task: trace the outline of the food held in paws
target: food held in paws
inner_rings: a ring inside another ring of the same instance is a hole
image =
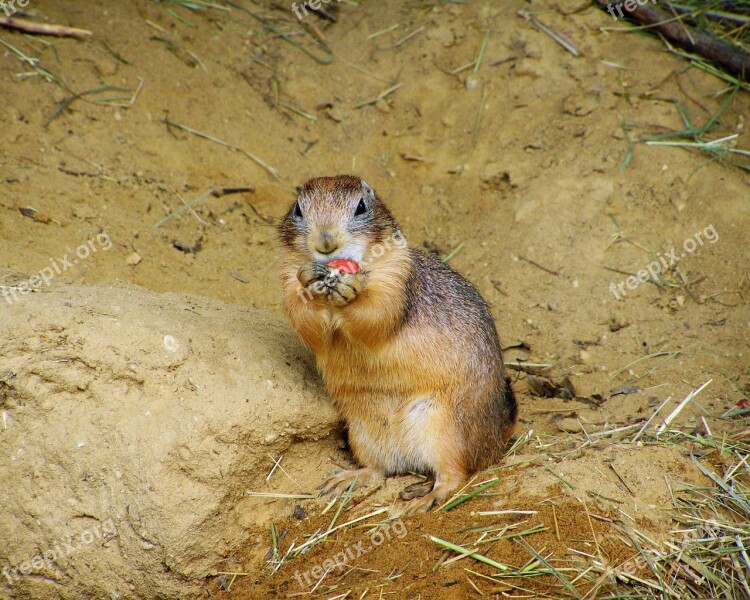
[[[356,262],[348,260],[342,259],[336,259],[338,260],[333,260],[327,263],[327,266],[334,268],[338,270],[343,273],[351,274],[355,274],[360,271],[360,267]]]

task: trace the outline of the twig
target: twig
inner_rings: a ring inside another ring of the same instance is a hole
[[[575,57],[580,56],[580,52],[573,43],[564,35],[552,29],[535,17],[524,11],[519,11],[518,15],[530,22],[535,28],[549,36],[561,46]]]
[[[472,134],[472,144],[461,165],[454,169],[447,171],[450,173],[459,175],[465,171],[466,167],[477,146],[479,137],[482,118],[487,96],[487,88],[483,87],[476,118]]]
[[[389,84],[393,84],[395,80],[388,79],[377,75],[369,71],[346,59],[339,54],[336,54],[335,57],[351,67],[365,75],[382,82]]]
[[[313,536],[304,543],[297,547],[296,550],[297,554],[318,543],[336,531],[346,527],[389,511],[387,508],[380,508],[370,513],[351,520],[345,523],[343,523],[327,531],[323,532],[318,535]]]
[[[210,135],[191,128],[187,126],[173,122],[166,118],[162,118],[161,121],[170,127],[174,127],[234,150],[243,154],[251,160],[263,168],[274,177],[278,179],[280,176],[278,171],[253,154],[241,148],[230,143]]]
[[[425,30],[423,26],[405,36],[395,43],[391,45],[378,49],[381,50],[388,50],[393,49],[400,46],[415,36]]]
[[[667,398],[646,421],[636,434],[631,440],[630,443],[635,443],[651,423],[671,399],[673,397],[669,396]]]
[[[445,71],[443,71],[450,75],[454,76],[469,68],[473,66],[475,67],[476,65],[476,60],[474,60],[459,67],[449,72]]]
[[[379,100],[383,99],[397,90],[403,86],[403,83],[399,83],[395,85],[382,92],[375,97],[361,102],[354,106],[355,109],[363,108],[363,107],[377,103]]]
[[[503,564],[488,558],[486,556],[479,554],[477,550],[471,550],[457,545],[431,535],[428,536],[431,541],[460,554],[469,557],[493,567],[501,571],[508,571],[509,567]]]
[[[192,207],[210,195],[218,198],[225,195],[248,192],[253,192],[255,188],[249,187],[243,187],[239,188],[227,188],[211,189],[205,192],[190,202],[186,202],[183,206],[176,209],[158,221],[153,227],[158,228],[175,216],[189,209],[192,211]],[[256,209],[251,206],[252,209],[258,214]],[[185,201],[180,197],[181,200]]]
[[[49,127],[50,123],[75,101],[86,96],[100,93],[104,91],[127,91],[125,89],[110,85],[107,85],[75,94],[65,98],[60,102],[57,105],[51,116],[48,119],[44,126],[45,129]]]
[[[657,436],[664,432],[689,402],[711,383],[712,378],[695,390],[691,391],[678,405],[665,419],[663,423],[656,429],[656,434]]]
[[[372,39],[379,36],[399,28],[399,24],[397,23],[384,29],[375,32],[367,36],[367,39]]]
[[[181,201],[182,201],[185,208],[188,209],[199,222],[204,225],[208,225],[208,223],[203,220],[195,211],[189,203],[178,193],[176,194]]]
[[[61,37],[73,37],[79,39],[88,39],[92,37],[93,33],[87,30],[59,25],[42,23],[9,17],[0,17],[0,26],[18,30],[33,34],[47,35]]]
[[[533,265],[542,270],[546,272],[555,276],[561,276],[560,272],[549,269],[532,260],[522,256],[518,256],[518,259]]]
[[[703,31],[673,22],[667,13],[655,6],[639,5],[632,11],[622,7],[626,16],[644,25],[673,43],[691,52],[695,52],[717,65],[730,74],[745,81],[750,80],[750,53],[741,46],[714,37]],[[606,9],[612,3],[607,0],[595,0],[602,9]],[[696,57],[685,57],[694,61]]]
[[[480,71],[481,66],[486,49],[490,36],[490,30],[488,30],[485,35],[476,59],[474,67],[474,72],[477,73]]]
[[[239,187],[235,188],[218,188],[211,191],[211,195],[218,198],[227,195],[250,192],[254,192],[256,188],[250,187]]]
[[[450,260],[455,257],[465,244],[465,242],[461,242],[457,247],[442,259],[443,262],[447,264]]]
[[[130,108],[134,105],[138,98],[143,88],[145,81],[143,77],[138,77],[139,81],[139,85],[135,92],[129,101],[120,103],[103,101],[101,102],[110,105],[108,106],[123,108]]]

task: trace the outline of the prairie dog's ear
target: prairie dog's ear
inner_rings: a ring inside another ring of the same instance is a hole
[[[365,180],[361,180],[362,184],[362,190],[369,200],[374,200],[375,198],[375,193],[373,189],[371,187]]]

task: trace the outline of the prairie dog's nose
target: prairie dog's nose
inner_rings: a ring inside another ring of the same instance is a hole
[[[328,230],[323,230],[319,235],[315,245],[315,249],[322,254],[329,254],[338,249],[339,245],[336,236]]]

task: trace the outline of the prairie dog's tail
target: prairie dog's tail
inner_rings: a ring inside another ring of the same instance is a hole
[[[504,398],[504,402],[508,417],[508,422],[505,426],[502,437],[503,444],[505,444],[512,434],[516,424],[518,415],[518,407],[514,392],[513,391],[510,377],[506,376],[504,379],[505,383]]]

